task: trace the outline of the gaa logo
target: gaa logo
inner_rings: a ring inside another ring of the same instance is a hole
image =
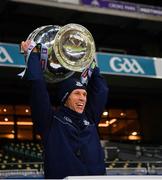
[[[13,63],[13,61],[9,54],[5,48],[0,46],[0,63],[7,63],[5,62]]]
[[[116,72],[122,72],[129,73],[140,74],[138,73],[142,74],[145,74],[144,70],[142,68],[138,62],[136,62],[138,61],[132,58],[130,59],[126,58],[112,57],[110,60],[110,66],[112,69],[113,70]]]

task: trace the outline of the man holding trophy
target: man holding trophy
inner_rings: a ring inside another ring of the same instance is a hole
[[[64,178],[68,176],[99,175],[103,175],[106,173],[105,169],[104,156],[97,130],[97,126],[101,115],[105,107],[107,99],[108,89],[105,81],[101,75],[99,69],[94,61],[94,54],[90,48],[95,52],[94,45],[91,48],[92,38],[85,28],[76,24],[69,24],[62,27],[44,27],[39,29],[36,34],[34,30],[34,39],[31,34],[27,41],[21,43],[21,47],[27,57],[26,59],[27,67],[26,72],[28,80],[31,81],[32,91],[31,101],[32,117],[35,125],[41,136],[44,148],[44,164],[45,178],[50,178],[57,179]],[[60,107],[57,111],[53,109],[46,86],[47,82],[59,83],[58,98],[60,103]],[[83,71],[80,79],[77,79],[72,76],[73,72],[73,68],[77,71]],[[42,62],[42,47],[46,49],[47,55],[44,59],[46,60]],[[53,39],[51,37],[51,31],[57,29]],[[84,65],[86,61],[88,65]],[[90,61],[87,59],[93,59]]]

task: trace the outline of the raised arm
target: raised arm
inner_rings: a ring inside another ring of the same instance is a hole
[[[87,89],[88,95],[88,97],[86,109],[86,115],[91,119],[97,124],[98,124],[102,113],[103,112],[107,101],[108,93],[108,88],[105,79],[101,76],[100,71],[98,67],[94,67],[96,68],[94,69],[91,77],[88,83]]]
[[[52,114],[52,107],[47,89],[46,84],[43,78],[42,72],[39,59],[39,55],[36,53],[32,53],[28,62],[28,67],[27,74],[28,78],[31,82],[31,104],[32,114],[32,118],[34,122],[35,126],[39,132],[44,133],[50,126]]]
[[[43,74],[40,62],[40,55],[37,50],[38,49],[34,48],[32,53],[31,53],[27,62],[28,62],[27,67],[27,73],[26,71],[27,79],[30,81],[31,85],[31,102],[32,118],[35,126],[39,133],[44,134],[44,133],[50,126],[52,114],[52,107],[47,89],[46,84],[44,80]],[[30,44],[30,41],[26,41],[21,43],[21,46],[25,53],[27,53],[28,48]]]

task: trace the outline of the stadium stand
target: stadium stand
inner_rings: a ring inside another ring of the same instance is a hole
[[[13,142],[9,141],[5,143],[4,142],[1,146],[0,155],[0,178],[43,178],[43,171],[42,152],[43,150],[41,144],[37,142]]]
[[[137,145],[115,142],[116,143],[108,142],[104,148],[105,156],[105,160],[107,175],[162,175],[162,160],[156,155],[161,153],[161,146],[151,146]],[[0,178],[43,178],[43,148],[40,142],[29,141],[19,142],[11,141],[7,141],[1,145],[0,156]],[[140,150],[140,156],[139,153],[139,148]]]
[[[107,174],[110,175],[162,175],[162,162],[158,155],[156,154],[160,154],[161,150],[161,146],[148,146],[140,144],[136,145],[132,144],[121,143],[117,142],[119,143],[107,143],[107,147],[104,147],[105,153],[105,161],[107,169]]]

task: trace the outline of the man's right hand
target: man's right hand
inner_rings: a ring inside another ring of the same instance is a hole
[[[27,41],[22,41],[21,44],[21,52],[24,52],[22,53],[27,54],[28,49],[31,43],[31,40],[25,40]],[[37,48],[35,46],[32,51],[33,52],[38,52]]]

